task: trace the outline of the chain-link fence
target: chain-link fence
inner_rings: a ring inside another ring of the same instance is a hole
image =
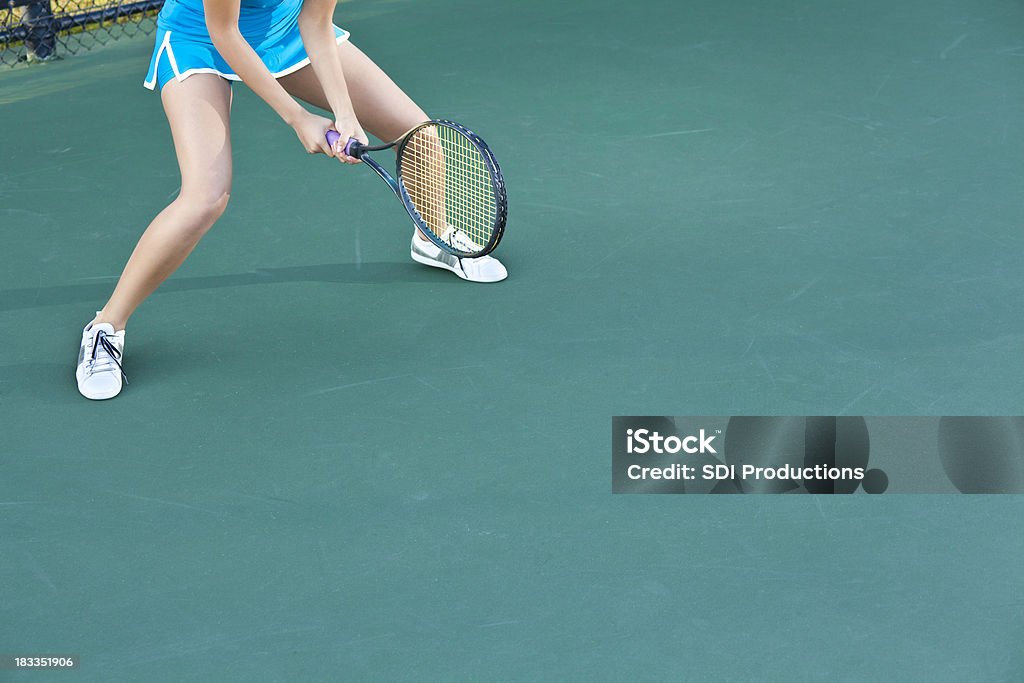
[[[28,61],[47,61],[76,53],[121,37],[153,32],[157,13],[164,0],[139,0],[133,1],[105,0],[0,0],[0,67]]]

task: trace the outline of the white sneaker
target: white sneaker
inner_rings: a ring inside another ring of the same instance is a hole
[[[425,265],[446,269],[454,273],[464,280],[486,283],[498,282],[507,278],[508,273],[502,263],[490,255],[474,258],[461,258],[442,250],[431,242],[418,236],[417,231],[414,230],[411,246],[411,256],[413,260]],[[443,239],[457,248],[467,251],[478,251],[481,247],[474,243],[460,230],[449,228]]]
[[[99,400],[108,399],[117,395],[122,390],[122,382],[126,380],[121,365],[123,354],[125,331],[116,332],[109,323],[95,324],[91,322],[83,331],[76,373],[77,384],[80,393],[88,399]]]

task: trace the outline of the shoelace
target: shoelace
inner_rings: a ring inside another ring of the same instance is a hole
[[[102,330],[97,332],[92,351],[90,367],[90,372],[103,371],[107,370],[111,364],[116,365],[125,383],[129,383],[120,362],[121,356],[121,352],[108,337],[107,333]],[[101,357],[97,360],[97,353],[101,348],[107,355],[106,361]]]
[[[472,252],[481,248],[473,242],[460,230],[456,228],[451,228],[447,236],[447,241],[449,245],[456,249]]]

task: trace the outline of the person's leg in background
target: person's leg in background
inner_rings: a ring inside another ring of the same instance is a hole
[[[26,58],[30,61],[48,61],[57,57],[56,52],[56,37],[53,26],[53,14],[50,0],[31,0],[26,6],[22,20],[28,30],[25,41],[27,50]]]

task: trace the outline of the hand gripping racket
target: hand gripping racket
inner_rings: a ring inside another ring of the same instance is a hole
[[[449,253],[466,258],[483,256],[494,250],[502,238],[507,219],[507,199],[504,181],[498,164],[485,142],[464,126],[447,120],[431,120],[417,126],[395,141],[377,146],[367,146],[350,137],[344,152],[364,162],[386,182],[402,203],[415,224],[432,243]],[[394,177],[366,153],[396,147],[397,151],[396,173]],[[327,132],[327,142],[333,146],[340,135],[333,130]]]

